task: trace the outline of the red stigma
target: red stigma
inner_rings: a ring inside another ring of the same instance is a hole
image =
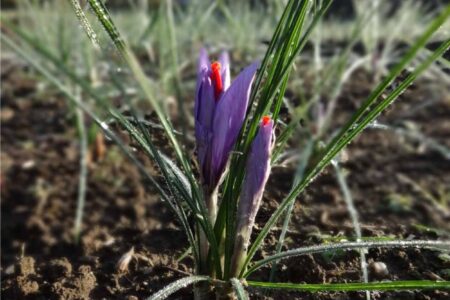
[[[267,125],[271,120],[270,116],[266,116],[268,115],[264,116],[263,115],[262,122],[263,126]]]
[[[216,102],[223,90],[223,84],[220,72],[221,68],[221,64],[216,61],[211,64],[211,72],[210,76],[214,89],[214,91]]]

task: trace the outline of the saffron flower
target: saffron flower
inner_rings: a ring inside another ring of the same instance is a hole
[[[233,148],[245,118],[252,83],[259,64],[254,63],[244,69],[231,84],[229,56],[226,52],[221,54],[218,61],[211,63],[206,50],[202,49],[199,57],[196,95],[195,104],[195,132],[197,147],[197,154],[203,183],[209,191],[215,190],[218,186],[226,168],[230,153]]]
[[[252,143],[246,164],[246,172],[239,201],[237,213],[237,222],[235,243],[232,261],[231,271],[233,276],[237,276],[246,256],[250,240],[250,238],[256,215],[259,209],[264,189],[270,173],[270,164],[273,141],[273,120],[268,116],[264,116],[261,122],[256,136]]]

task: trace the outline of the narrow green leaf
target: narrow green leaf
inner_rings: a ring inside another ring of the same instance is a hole
[[[141,144],[141,146],[157,163],[168,183],[169,190],[171,191],[174,198],[173,206],[183,227],[186,234],[196,262],[198,263],[200,260],[198,248],[188,220],[187,215],[183,207],[183,202],[177,196],[181,194],[180,198],[189,203],[192,202],[190,186],[182,181],[186,180],[183,176],[184,176],[174,163],[168,158],[157,150],[152,141],[146,129],[144,128],[142,123],[138,121],[138,117],[136,112],[132,107],[132,112],[141,132],[144,136],[146,143]],[[125,122],[122,125],[133,132],[138,131],[133,129],[129,123]],[[193,215],[196,215],[196,207],[191,205],[191,210],[194,211]],[[142,139],[137,133],[135,139],[140,140]]]
[[[201,206],[202,201],[198,184],[194,177],[189,160],[183,152],[173,132],[173,128],[168,118],[164,113],[154,96],[149,84],[148,79],[134,54],[129,48],[121,36],[110,15],[105,5],[101,1],[95,0],[88,0],[91,7],[99,20],[109,35],[114,44],[123,57],[133,73],[141,88],[145,94],[147,99],[154,110],[169,139],[174,149],[178,159],[187,175],[193,191],[193,198],[197,200]],[[207,234],[211,239],[212,226],[211,228]],[[205,211],[201,212],[207,216]]]
[[[71,93],[69,89],[65,87],[61,81],[51,74],[49,70],[48,70],[35,59],[26,53],[16,44],[6,36],[3,33],[0,37],[5,44],[11,48],[28,62],[32,66],[45,77],[54,85],[66,96],[68,100],[72,102],[91,118],[92,118],[105,134],[105,135],[118,145],[120,149],[137,167],[141,174],[151,182],[153,186],[157,189],[163,200],[171,209],[179,219],[182,224],[186,224],[189,229],[187,219],[183,211],[180,211],[172,201],[170,197],[158,183],[146,170],[139,160],[130,152],[126,145],[114,132],[109,129],[108,125],[99,118],[87,104],[83,102]],[[193,241],[193,236],[189,238],[189,231],[185,231],[188,235],[188,240]],[[192,246],[195,247],[195,243],[191,242]]]
[[[106,7],[102,1],[98,0],[88,0],[89,3],[92,9],[97,16],[100,22],[103,26],[105,30],[108,34],[114,44],[122,55],[125,51],[126,45],[112,19]]]
[[[405,281],[383,282],[359,283],[345,283],[323,284],[306,284],[284,283],[259,282],[255,281],[247,281],[248,286],[256,288],[271,289],[276,289],[291,290],[307,292],[338,292],[361,291],[388,291],[424,289],[443,289],[447,290],[450,289],[450,281],[438,281],[419,280],[415,281]]]
[[[225,278],[227,280],[229,263],[233,244],[236,205],[244,174],[243,170],[246,159],[247,152],[256,132],[257,127],[263,114],[269,109],[273,99],[278,94],[277,103],[273,104],[277,116],[283,98],[290,69],[296,57],[303,48],[312,30],[331,4],[332,0],[327,0],[323,7],[314,17],[308,28],[304,31],[304,21],[309,8],[310,1],[298,1],[292,0],[288,3],[275,31],[268,49],[259,70],[252,90],[249,107],[251,108],[257,96],[261,96],[253,114],[248,114],[237,143],[237,152],[243,154],[233,157],[230,166],[230,171],[225,182],[224,195],[219,211],[215,230],[217,238],[221,238],[225,228]],[[260,89],[263,79],[265,84]]]
[[[84,122],[84,114],[81,109],[77,108],[76,111],[77,127],[79,136],[80,146],[80,169],[77,201],[77,205],[73,230],[74,237],[76,242],[78,242],[80,236],[84,211],[85,202],[86,198],[86,192],[88,169],[88,138],[86,130],[86,126]]]
[[[238,300],[247,300],[249,299],[246,291],[245,291],[244,287],[239,279],[235,278],[231,278],[230,281],[235,292]]]
[[[181,289],[193,284],[204,281],[211,281],[210,277],[204,276],[190,276],[188,277],[182,278],[168,285],[164,288],[159,291],[148,298],[146,299],[149,300],[161,300],[166,299],[171,295]]]
[[[202,220],[201,225],[210,244],[216,271],[218,278],[222,277],[222,271],[219,252],[218,245],[211,222],[209,222],[208,213],[203,197],[198,184],[195,178],[188,158],[183,151],[174,134],[172,125],[155,98],[149,84],[148,79],[137,59],[133,53],[122,38],[109,13],[105,5],[100,0],[89,0],[89,3],[97,17],[104,27],[117,49],[124,58],[130,69],[133,73],[139,85],[156,114],[164,129],[166,134],[174,149],[178,160],[183,168],[191,186],[192,193],[192,197],[196,202],[199,208],[201,217],[197,220]]]
[[[293,185],[301,181],[303,177],[308,163],[313,151],[314,145],[316,141],[311,137],[306,144],[301,156],[300,161],[295,176]],[[295,204],[296,203],[292,201],[286,212],[281,231],[276,248],[276,254],[280,253],[282,249],[284,242],[285,236],[287,232],[290,221],[291,215]],[[269,281],[273,281],[277,267],[278,261],[275,261],[272,266],[270,274]]]
[[[375,90],[358,110],[347,124],[342,128],[340,132],[326,148],[317,164],[307,173],[305,177],[289,194],[283,201],[268,221],[250,248],[244,267],[247,266],[261,244],[263,240],[287,207],[291,201],[295,201],[296,198],[331,161],[347,144],[351,141],[390,104],[397,99],[400,94],[435,60],[443,54],[450,46],[450,40],[444,41],[441,46],[437,49],[424,61],[396,88],[387,97],[374,107],[372,107],[374,103],[400,72],[414,57],[417,52],[423,47],[436,30],[443,24],[450,14],[450,5],[448,5],[444,11],[437,17],[399,63],[393,70],[386,80],[379,84]],[[246,271],[243,268],[242,272]]]
[[[243,277],[247,277],[253,272],[263,266],[278,260],[308,254],[320,253],[325,251],[340,250],[349,250],[381,247],[385,248],[406,247],[430,247],[438,249],[443,248],[450,250],[450,241],[435,241],[419,240],[405,241],[399,240],[397,241],[385,241],[363,242],[348,242],[314,246],[299,248],[281,252],[256,262],[249,269],[244,275]]]
[[[337,160],[332,162],[333,167],[334,167],[337,180],[347,207],[347,210],[350,216],[352,223],[356,239],[358,242],[362,240],[361,226],[359,221],[358,212],[355,207],[353,197],[349,187],[344,173],[341,169]],[[363,281],[366,283],[369,281],[368,276],[368,272],[366,260],[365,249],[360,249],[360,263],[362,274]]]
[[[97,36],[95,32],[92,28],[83,10],[80,5],[79,1],[77,0],[71,0],[71,3],[77,17],[85,32],[95,48],[99,48],[99,42]]]

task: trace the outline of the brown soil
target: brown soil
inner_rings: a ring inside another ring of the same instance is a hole
[[[115,146],[107,142],[105,158],[89,165],[88,187],[82,237],[79,244],[74,243],[71,231],[74,221],[78,181],[78,147],[73,116],[62,97],[48,89],[39,89],[35,78],[27,73],[27,68],[5,60],[2,64],[2,97],[1,120],[2,129],[1,178],[2,297],[8,299],[143,299],[169,283],[193,271],[191,258],[176,261],[186,248],[187,242],[181,229],[152,187],[141,179],[134,166],[124,159]],[[450,163],[440,154],[422,143],[411,141],[391,132],[369,129],[349,147],[345,154],[348,159],[341,165],[348,173],[347,179],[359,213],[364,236],[409,239],[444,239],[450,237],[449,189],[450,185]],[[328,168],[297,201],[285,249],[322,243],[331,239],[353,239],[353,227],[333,172]],[[423,81],[414,87],[380,120],[389,124],[404,122],[414,123],[424,134],[450,148],[450,100],[448,91],[438,93]],[[371,280],[450,279],[450,259],[437,251],[415,249],[372,249],[367,254]],[[276,281],[301,283],[360,282],[359,253],[353,251],[302,256],[284,261],[277,272]],[[263,205],[257,217],[257,233],[291,186],[293,167],[275,167],[272,173]],[[342,123],[369,91],[367,75],[360,71],[346,88],[336,116],[337,123]],[[364,293],[305,293],[256,291],[252,289],[252,299],[365,299]],[[372,292],[373,299],[449,299],[449,290]],[[272,253],[279,233],[279,228],[271,234],[258,258]],[[448,97],[414,112],[416,106],[427,102],[432,92],[435,97]],[[252,275],[252,280],[267,280],[270,269],[265,268]],[[188,299],[192,297],[188,288],[171,297],[178,299]],[[147,167],[152,170],[151,164],[141,155]],[[380,269],[380,261],[387,266],[387,271]]]

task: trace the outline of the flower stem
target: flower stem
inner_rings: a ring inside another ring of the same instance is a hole
[[[238,224],[236,233],[234,249],[233,254],[231,261],[231,270],[230,277],[238,277],[247,254],[248,245],[250,240],[251,230],[252,232],[253,223],[250,219],[241,217],[238,221]]]
[[[209,270],[210,265],[208,261],[209,242],[205,234],[201,228],[199,228],[200,250],[200,274],[210,275],[214,278],[214,270]],[[208,211],[209,216],[209,220],[214,228],[215,221],[217,216],[217,207],[218,189],[216,188],[212,189],[204,185],[203,193],[206,204]]]
[[[214,265],[209,263],[209,242],[204,231],[198,226],[198,233],[200,244],[199,253],[200,251],[200,259],[199,274],[209,275],[213,278],[215,278],[215,270],[210,268]],[[208,211],[209,216],[209,220],[213,227],[215,222],[217,214],[217,205],[218,189],[211,189],[205,185],[203,188],[203,194],[206,204]],[[208,282],[201,282],[196,285],[194,289],[194,298],[197,300],[204,300],[211,299],[213,296],[212,285]]]

